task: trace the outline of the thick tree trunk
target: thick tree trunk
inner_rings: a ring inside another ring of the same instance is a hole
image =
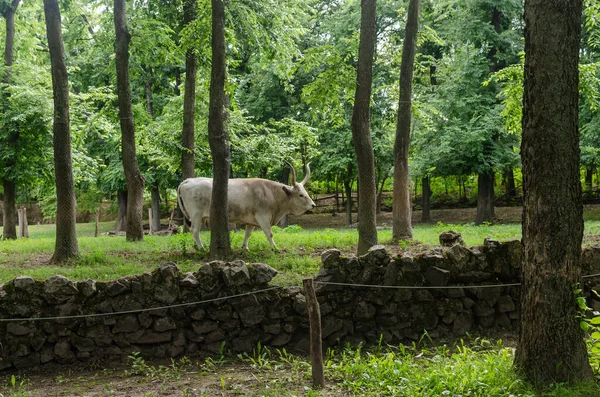
[[[196,53],[194,48],[189,48],[186,53],[186,73],[184,97],[183,127],[182,134],[182,180],[194,177],[194,122],[195,94],[196,78],[197,74],[196,69]],[[186,25],[193,22],[196,18],[197,10],[196,0],[184,0],[184,22]]]
[[[152,200],[152,231],[158,231],[161,229],[160,212],[160,192],[158,184],[155,184],[152,188],[151,194]]]
[[[358,241],[357,254],[362,255],[367,253],[370,247],[377,245],[376,211],[377,193],[377,188],[375,180],[374,157],[372,141],[370,133],[370,104],[372,84],[372,68],[376,30],[376,0],[361,0],[361,20],[357,75],[357,83],[352,121],[352,132],[354,148],[357,157],[358,175],[358,184],[360,188],[358,192]]]
[[[430,176],[425,176],[422,180],[422,208],[423,206],[422,212],[422,216],[421,220],[424,224],[431,221],[430,212],[430,201],[432,193],[430,185]]]
[[[130,37],[126,24],[126,7],[125,0],[114,0],[114,19],[116,35],[116,71],[120,124],[122,135],[122,159],[127,187],[127,208],[126,239],[132,241],[143,240],[143,201],[144,179],[140,172],[136,156],[135,135],[135,129],[132,110],[128,61],[129,57],[128,48]]]
[[[16,187],[13,179],[5,177],[2,181],[4,191],[3,210],[3,239],[17,239],[16,222],[17,218],[16,205]],[[11,84],[12,80],[12,71],[14,48],[14,15],[21,0],[13,0],[3,13],[6,24],[5,46],[4,55],[5,73],[3,77],[4,83]],[[9,133],[8,145],[16,152],[18,137],[18,132],[11,129]],[[15,167],[15,158],[6,162],[11,167]],[[8,106],[8,97],[3,97],[4,106]]]
[[[478,174],[478,186],[477,209],[475,224],[479,225],[485,222],[492,222],[495,215],[494,212],[494,197],[495,175],[491,170],[490,172]]]
[[[57,199],[55,248],[51,263],[58,264],[78,256],[78,242],[76,232],[76,201],[72,169],[71,154],[69,100],[69,85],[62,38],[61,19],[58,0],[44,0],[44,8],[48,43],[50,55],[54,103],[53,136],[55,176]]]
[[[412,209],[410,190],[408,160],[410,142],[411,120],[412,108],[411,103],[413,73],[416,48],[416,39],[418,28],[418,21],[420,0],[410,0],[409,3],[405,37],[403,47],[400,77],[400,93],[394,150],[394,178],[393,201],[393,222],[392,239],[396,241],[403,239],[412,239],[411,213]]]
[[[583,211],[579,168],[578,95],[578,59],[581,30],[582,0],[526,0],[525,5],[525,52],[522,155],[524,203],[523,220],[523,234],[524,256],[522,267],[521,308],[521,324],[515,364],[531,381],[543,384],[591,378],[592,374],[581,329],[573,288],[582,285],[580,256],[583,231]]]
[[[225,20],[225,12],[223,0],[211,0],[212,8],[212,59],[208,129],[208,136],[213,162],[213,185],[209,218],[211,234],[210,253],[211,258],[227,258],[231,252],[231,247],[229,231],[228,204],[228,182],[230,171],[229,140],[228,131],[225,124],[226,119],[225,98],[225,75],[226,69],[224,28]]]
[[[127,211],[127,198],[128,194],[126,190],[124,191],[119,191],[117,194],[117,217],[115,231],[117,232],[121,232],[126,230]]]

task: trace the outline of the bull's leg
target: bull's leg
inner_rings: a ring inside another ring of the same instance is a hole
[[[248,251],[249,251],[248,246],[248,240],[251,234],[254,229],[254,226],[248,225],[246,225],[245,230],[244,239],[243,241],[242,248]]]
[[[275,250],[279,250],[279,249],[276,245],[273,240],[273,234],[271,229],[271,225],[269,217],[256,216],[256,219],[268,240],[270,244]]]
[[[202,219],[199,217],[194,217],[191,221],[191,232],[195,242],[196,246],[200,249],[204,249],[204,247],[202,241],[200,240],[199,233],[202,223]]]

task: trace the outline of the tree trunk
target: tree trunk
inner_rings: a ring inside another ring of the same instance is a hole
[[[114,0],[114,19],[116,35],[116,71],[120,124],[122,135],[122,159],[127,187],[127,208],[126,239],[132,241],[143,240],[143,201],[144,179],[140,172],[136,156],[135,135],[135,129],[132,110],[128,61],[129,57],[128,48],[130,37],[126,24],[126,7],[125,0]]]
[[[346,195],[346,209],[347,223],[349,227],[353,225],[352,212],[353,201],[352,196],[352,181],[349,176],[348,179],[344,180],[344,184]]]
[[[71,151],[69,101],[69,91],[68,78],[64,52],[61,27],[61,18],[58,0],[44,0],[44,7],[48,44],[50,55],[54,104],[53,135],[55,179],[57,199],[55,248],[51,263],[56,264],[62,263],[78,255],[78,242],[76,232],[76,201],[72,169]]]
[[[400,77],[400,93],[394,150],[394,177],[393,200],[393,224],[392,239],[396,241],[403,239],[412,239],[411,213],[412,209],[410,192],[408,159],[410,140],[412,105],[411,107],[412,84],[417,35],[420,0],[409,0],[405,37],[403,47]]]
[[[184,97],[183,125],[182,136],[182,179],[194,178],[194,122],[195,94],[196,78],[197,74],[196,69],[196,55],[195,48],[188,48],[186,55],[186,73]],[[191,23],[196,19],[197,9],[196,0],[184,0],[184,23],[187,25]]]
[[[372,69],[376,30],[376,0],[361,0],[361,20],[357,75],[357,83],[352,120],[352,133],[354,149],[357,157],[358,177],[358,184],[360,188],[358,192],[358,241],[357,254],[362,255],[367,253],[370,247],[377,245],[378,240],[377,236],[376,219],[377,186],[375,180],[374,157],[372,141],[370,133],[370,104],[372,85]]]
[[[117,205],[118,209],[117,214],[117,218],[115,230],[117,232],[121,232],[126,230],[127,211],[128,193],[125,189],[125,191],[119,191],[117,194]]]
[[[228,182],[230,171],[230,156],[228,131],[225,124],[225,75],[226,69],[224,29],[225,21],[224,0],[211,0],[212,8],[212,61],[209,106],[208,136],[213,162],[213,184],[209,219],[211,232],[210,253],[211,258],[227,258],[231,253],[231,247],[229,231],[228,202]]]
[[[477,209],[475,224],[479,225],[485,222],[492,222],[495,215],[494,212],[494,195],[495,175],[493,171],[478,174],[478,186]]]
[[[593,166],[590,166],[585,168],[585,180],[586,190],[591,194],[593,191],[593,176],[595,171]]]
[[[152,198],[152,231],[158,231],[161,229],[160,212],[160,192],[158,184],[155,184],[152,188],[151,196]]]
[[[175,71],[175,83],[173,89],[174,87],[174,95],[176,96],[180,96],[181,92],[180,93],[181,77],[181,72],[178,66]]]
[[[522,154],[524,203],[523,228],[524,257],[521,270],[522,279],[521,296],[521,323],[518,346],[515,357],[515,364],[531,381],[541,384],[589,379],[593,376],[588,358],[573,290],[574,286],[581,286],[581,246],[583,234],[583,210],[579,168],[580,164],[578,121],[578,59],[581,30],[582,0],[526,0],[525,5],[525,51]]]
[[[514,169],[510,168],[505,171],[506,182],[507,198],[509,200],[516,198],[518,196],[516,190],[514,175]]]
[[[424,224],[431,221],[430,212],[430,199],[432,194],[430,184],[430,176],[425,176],[422,180],[422,208],[423,206],[422,212],[422,216],[421,220]]]
[[[3,210],[3,239],[17,239],[16,222],[17,218],[16,205],[16,187],[13,179],[5,177],[2,181],[4,191]],[[4,83],[10,85],[12,81],[12,73],[14,41],[14,15],[21,0],[13,0],[10,6],[4,11],[3,16],[6,22],[6,31],[4,56],[5,72],[3,79]],[[18,137],[18,132],[10,128],[9,134],[8,145],[16,152]],[[7,160],[7,165],[11,168],[16,166],[16,159]],[[8,106],[8,99],[6,93],[3,98],[4,106]]]
[[[291,170],[289,166],[288,165],[284,165],[282,170],[281,183],[285,184],[287,185],[289,181],[289,178]],[[280,221],[278,225],[281,228],[285,228],[290,225],[289,224],[289,219],[288,215],[285,215]]]

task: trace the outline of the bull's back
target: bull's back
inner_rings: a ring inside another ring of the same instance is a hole
[[[276,201],[275,192],[279,189],[281,184],[267,180],[255,178],[250,178],[246,179],[230,179],[228,185],[228,198],[229,218],[230,222],[238,222],[258,226],[255,217],[257,212],[262,211],[270,211]],[[191,212],[200,213],[202,218],[207,218],[209,214],[212,191],[212,178],[208,178],[200,177],[187,179],[180,186],[180,193],[187,209],[191,217],[195,216]]]

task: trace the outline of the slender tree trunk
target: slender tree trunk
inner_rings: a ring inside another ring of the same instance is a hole
[[[127,211],[127,198],[128,194],[126,190],[117,192],[117,217],[115,231],[117,232],[121,232],[126,230]]]
[[[289,182],[289,178],[291,170],[289,166],[288,165],[284,165],[282,171],[281,181],[282,183],[287,185]],[[282,228],[286,228],[289,224],[289,219],[288,215],[285,215],[280,221],[278,226]]]
[[[228,204],[228,182],[230,171],[229,138],[225,123],[226,119],[225,98],[225,75],[226,69],[224,28],[225,22],[224,0],[211,0],[212,8],[212,65],[211,72],[208,135],[213,162],[213,185],[210,212],[210,228],[211,232],[210,253],[211,258],[227,258],[231,252],[231,247],[229,231]]]
[[[17,239],[16,224],[17,217],[16,206],[16,187],[13,179],[5,176],[2,180],[4,193],[3,208],[3,239]],[[15,32],[14,21],[14,15],[21,0],[13,0],[12,2],[3,13],[6,23],[6,30],[4,55],[5,73],[3,77],[4,84],[10,85],[12,81],[12,71],[14,47],[14,36]],[[18,139],[18,132],[9,127],[9,132],[8,145],[16,151]],[[9,168],[15,167],[16,163],[15,158],[7,161]],[[8,107],[8,94],[3,94],[4,107]]]
[[[591,194],[593,191],[593,179],[594,171],[595,171],[593,166],[589,166],[591,167],[586,167],[585,174],[585,180],[586,190]]]
[[[396,241],[403,239],[412,239],[411,212],[412,211],[408,162],[408,155],[410,143],[412,104],[411,100],[412,92],[412,84],[416,46],[420,0],[410,0],[409,3],[405,37],[403,47],[400,77],[400,93],[394,150],[394,178],[393,201],[393,224],[392,239]]]
[[[194,119],[196,74],[196,52],[195,48],[189,48],[186,53],[186,73],[184,99],[183,126],[182,135],[182,176],[183,180],[194,177]],[[196,0],[184,0],[184,22],[186,25],[191,23],[196,19],[197,9]]]
[[[161,229],[160,212],[160,192],[158,184],[155,184],[152,188],[151,194],[152,200],[152,221],[153,219],[152,228],[153,231],[158,231]]]
[[[495,215],[494,212],[494,196],[495,176],[493,171],[478,174],[478,188],[477,211],[475,222],[476,226],[486,222],[492,222]]]
[[[370,247],[377,245],[376,210],[377,192],[375,180],[374,157],[372,141],[370,133],[370,104],[372,84],[372,69],[376,30],[376,0],[361,0],[361,20],[357,75],[357,83],[352,121],[352,133],[354,147],[357,159],[359,192],[358,193],[358,241],[357,254],[362,255],[367,253]]]
[[[430,176],[425,176],[422,180],[422,207],[423,207],[421,220],[424,224],[431,221],[430,212],[430,199],[432,194],[430,184]]]
[[[524,200],[523,231],[524,258],[522,263],[521,312],[521,323],[518,346],[515,357],[515,365],[533,382],[544,384],[592,378],[592,373],[579,321],[573,288],[582,285],[580,256],[583,233],[583,211],[579,167],[580,157],[578,123],[578,65],[582,7],[582,0],[525,0],[525,52],[522,155]]]
[[[125,0],[114,0],[114,19],[116,35],[116,70],[120,123],[122,135],[122,159],[127,187],[127,212],[126,235],[127,240],[134,241],[143,240],[143,201],[144,179],[140,172],[136,156],[135,135],[135,129],[132,110],[128,61],[129,57],[128,48],[130,37],[126,24],[126,7]]]
[[[173,88],[174,90],[174,95],[176,96],[180,96],[181,94],[180,88],[181,82],[181,72],[178,66],[175,71],[175,83]]]
[[[352,213],[353,200],[352,197],[352,180],[348,178],[348,179],[344,180],[344,184],[346,195],[346,209],[347,223],[349,227],[353,224]]]
[[[57,198],[56,233],[55,248],[51,263],[61,263],[78,256],[78,242],[76,234],[76,201],[72,169],[71,154],[69,100],[69,85],[62,38],[61,19],[58,0],[44,0],[44,8],[48,43],[50,55],[54,105],[53,132],[55,178]]]
[[[505,171],[506,183],[507,197],[509,200],[513,199],[517,197],[517,195],[514,176],[514,171],[511,167]]]

